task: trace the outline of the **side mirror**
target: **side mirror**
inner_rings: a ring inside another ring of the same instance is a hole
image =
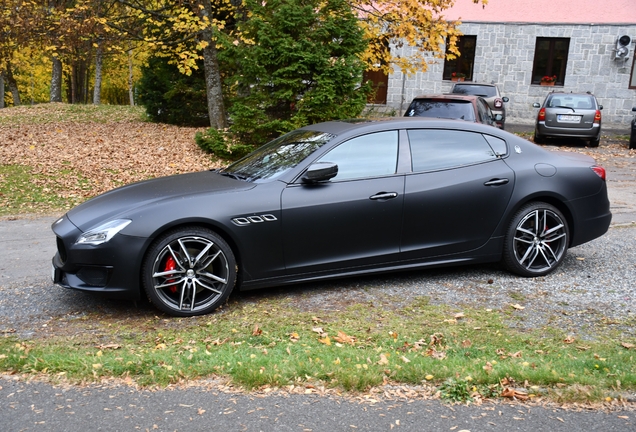
[[[507,97],[502,97],[503,102],[509,102],[509,98]]]
[[[634,107],[633,106],[632,111],[636,112],[636,107]]]
[[[599,110],[603,110],[603,105],[599,105]]]
[[[502,121],[503,119],[503,118],[502,114],[497,114],[494,116],[494,120],[497,121]]]
[[[533,107],[536,108],[540,108],[541,106],[540,104],[535,102],[534,104],[533,102]]]
[[[328,181],[334,177],[338,174],[338,168],[337,164],[330,162],[318,162],[309,166],[307,170],[300,179],[304,183],[312,183]]]

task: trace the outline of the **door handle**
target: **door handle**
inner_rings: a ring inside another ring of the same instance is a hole
[[[395,192],[380,192],[370,197],[369,199],[374,200],[386,200],[396,198],[399,194]]]
[[[505,178],[503,179],[495,179],[488,181],[483,184],[486,186],[496,186],[503,185],[509,183],[509,179]]]

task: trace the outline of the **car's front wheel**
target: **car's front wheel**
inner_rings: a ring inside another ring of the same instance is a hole
[[[503,262],[509,270],[520,275],[528,277],[541,276],[549,273],[556,269],[564,259],[569,243],[569,229],[565,218],[557,208],[549,204],[541,202],[534,202],[526,205],[518,211],[512,219],[506,235],[503,253]]]
[[[192,316],[210,313],[225,301],[233,289],[236,279],[236,262],[232,250],[224,240],[209,229],[198,227],[186,227],[169,232],[161,237],[151,246],[142,266],[142,283],[149,299],[158,309],[175,316]]]

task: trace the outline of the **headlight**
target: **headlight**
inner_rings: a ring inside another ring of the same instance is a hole
[[[109,241],[109,240],[133,221],[125,219],[117,219],[103,224],[84,233],[76,240],[76,244],[85,244],[98,245]]]

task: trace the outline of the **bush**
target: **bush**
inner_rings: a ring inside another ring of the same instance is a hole
[[[186,126],[209,126],[205,81],[203,65],[199,65],[199,69],[193,69],[192,74],[188,76],[179,72],[177,66],[168,63],[168,59],[161,57],[150,57],[147,66],[142,67],[142,76],[137,86],[139,93],[138,100],[146,109],[148,116],[152,121]]]
[[[198,131],[195,135],[195,141],[200,148],[206,152],[215,154],[217,156],[224,159],[237,160],[251,152],[254,148],[252,146],[234,142],[230,133],[226,131],[220,131],[214,128],[210,128],[203,133]]]

